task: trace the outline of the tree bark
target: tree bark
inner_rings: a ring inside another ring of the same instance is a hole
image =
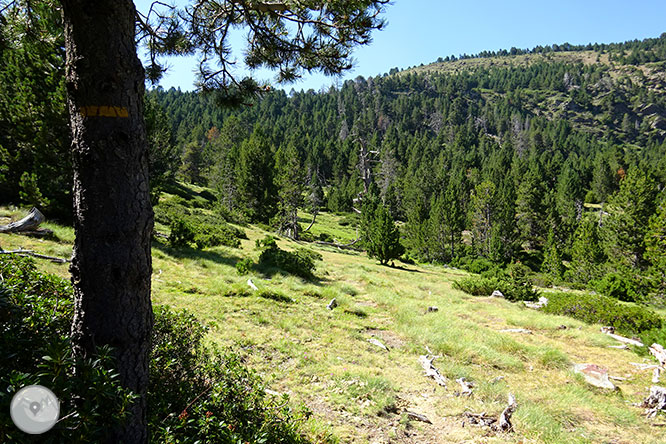
[[[142,443],[148,442],[146,407],[150,337],[153,322],[150,295],[151,256],[150,241],[153,224],[153,215],[149,195],[147,146],[143,116],[144,70],[136,54],[135,33],[135,8],[131,0],[62,0],[66,51],[66,81],[72,138],[74,180],[75,244],[71,268],[75,297],[75,310],[72,331],[75,355],[83,357],[91,357],[101,345],[109,345],[113,348],[121,384],[140,396],[131,407],[129,420],[109,431],[107,442]]]

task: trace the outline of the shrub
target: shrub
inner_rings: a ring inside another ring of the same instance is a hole
[[[261,289],[255,294],[259,297],[272,300],[279,302],[283,302],[290,303],[294,302],[294,300],[288,296],[276,291],[267,289]]]
[[[244,275],[249,274],[254,264],[251,258],[246,258],[241,260],[236,263],[236,269],[238,274],[240,275]]]
[[[168,240],[171,247],[183,247],[187,246],[195,240],[195,233],[193,228],[186,220],[178,218],[172,221],[170,225],[170,234]]]
[[[593,288],[598,292],[605,296],[628,302],[637,302],[640,298],[638,290],[638,286],[635,281],[627,276],[620,273],[613,272],[607,274],[600,280],[593,282]]]
[[[263,249],[259,259],[259,265],[264,268],[277,268],[285,272],[305,278],[311,278],[315,275],[313,273],[316,267],[315,261],[323,259],[320,254],[304,248],[300,248],[292,252],[283,250],[278,247],[275,238],[267,235],[264,239],[256,241],[257,247]]]
[[[113,362],[109,347],[100,348],[97,355],[84,360],[72,357],[69,334],[73,313],[73,301],[71,288],[68,282],[57,277],[38,273],[32,260],[11,255],[0,257],[0,274],[4,278],[0,283],[0,349],[4,358],[0,361],[0,407],[4,412],[8,412],[12,394],[25,385],[40,384],[50,388],[60,400],[60,420],[49,433],[52,442],[100,442],[108,428],[124,418],[128,407],[133,398],[132,394],[121,387],[112,366]],[[36,442],[14,426],[9,415],[0,415],[0,437],[8,443]]]
[[[69,331],[73,314],[73,303],[71,289],[65,280],[37,273],[31,260],[10,256],[0,256],[0,342],[3,358],[0,362],[0,408],[8,412],[12,394],[26,384],[41,384],[51,388],[60,400],[60,420],[47,436],[50,442],[104,442],[108,429],[123,419],[133,398],[132,394],[120,387],[109,348],[100,348],[98,355],[84,361],[75,361],[70,352]],[[293,410],[286,396],[281,398],[267,397],[258,376],[243,366],[239,358],[231,352],[223,353],[204,345],[207,328],[186,311],[176,312],[164,306],[155,308],[155,322],[153,331],[148,396],[148,422],[153,442],[200,442],[305,443],[298,430],[308,412],[302,409]],[[36,442],[32,437],[21,432],[12,424],[9,415],[0,415],[0,435],[4,441],[15,443]]]
[[[538,299],[539,294],[528,281],[501,279],[493,277],[488,278],[482,277],[469,277],[454,282],[453,287],[466,293],[476,296],[490,296],[495,290],[499,290],[507,300],[514,301],[534,301]]]
[[[613,326],[620,332],[628,334],[638,334],[645,331],[662,327],[662,319],[654,312],[642,306],[621,304],[612,298],[601,295],[565,293],[548,293],[548,304],[541,309],[547,313],[569,316],[585,322]]]

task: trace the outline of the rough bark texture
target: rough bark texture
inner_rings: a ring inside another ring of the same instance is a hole
[[[148,363],[152,313],[150,298],[150,282],[151,268],[150,237],[153,226],[153,216],[149,196],[147,145],[143,117],[144,71],[136,54],[135,33],[135,9],[132,1],[120,0],[62,0],[67,58],[66,79],[72,136],[74,178],[75,244],[71,270],[75,296],[75,315],[72,327],[75,354],[90,357],[100,345],[113,346],[121,382],[140,396],[131,409],[131,416],[126,424],[109,431],[108,442],[143,443],[148,441],[146,418],[146,391],[148,383]]]

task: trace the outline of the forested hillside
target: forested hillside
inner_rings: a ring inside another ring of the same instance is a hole
[[[324,206],[335,212],[351,212],[377,197],[395,219],[403,221],[402,238],[410,257],[423,261],[460,263],[461,258],[482,257],[499,264],[521,261],[544,273],[546,281],[585,284],[611,271],[622,278],[658,269],[664,251],[649,246],[664,241],[657,234],[664,222],[663,191],[666,180],[666,36],[621,44],[574,47],[568,45],[467,56],[365,79],[360,77],[324,92],[272,92],[236,111],[216,107],[214,97],[161,89],[150,92],[170,119],[173,139],[183,152],[180,173],[190,181],[216,188],[226,217],[272,222],[276,228],[282,226],[289,208]],[[632,279],[627,285],[635,290],[645,284]],[[663,276],[656,272],[652,275],[663,288]]]

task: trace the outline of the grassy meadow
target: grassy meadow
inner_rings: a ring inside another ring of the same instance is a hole
[[[306,405],[312,414],[305,431],[316,443],[666,443],[662,418],[647,420],[638,405],[649,391],[652,373],[630,364],[652,361],[629,350],[612,349],[616,341],[601,333],[598,325],[588,325],[566,317],[548,315],[502,299],[470,296],[452,288],[452,282],[468,274],[464,271],[432,265],[381,266],[364,254],[308,243],[279,240],[281,249],[304,247],[315,250],[323,256],[311,281],[288,275],[255,273],[240,276],[234,264],[245,257],[258,258],[255,241],[268,233],[257,226],[241,227],[247,235],[240,248],[214,247],[202,251],[190,248],[174,249],[156,241],[153,245],[153,302],[191,311],[210,327],[209,341],[232,348],[262,376],[269,393],[289,394],[293,403]],[[59,257],[69,257],[74,236],[72,229],[47,223],[55,235],[46,240],[11,234],[0,234],[0,247],[6,250],[21,248]],[[514,394],[519,405],[513,417],[514,433],[497,433],[463,423],[463,412],[498,414],[506,407],[508,393]],[[625,379],[614,381],[619,388],[614,393],[591,387],[571,371],[573,363],[596,363],[609,369],[610,375]],[[312,230],[315,236],[325,232],[342,243],[357,238],[352,224],[339,225],[343,217],[321,212]],[[448,380],[446,388],[425,377],[417,358],[428,350],[439,357],[433,363]],[[68,267],[38,259],[39,268],[68,278]],[[7,207],[0,209],[0,224],[21,217],[26,211]],[[462,396],[456,379],[463,377],[475,385],[471,397]],[[408,419],[407,411],[425,415],[433,424]],[[534,334],[500,332],[510,328],[530,329]],[[388,346],[388,352],[369,342],[373,337]],[[248,277],[260,288],[256,293],[248,289]],[[335,297],[339,305],[332,311],[325,307]],[[312,217],[304,213],[302,222],[306,227]],[[163,233],[168,227],[158,226]]]

